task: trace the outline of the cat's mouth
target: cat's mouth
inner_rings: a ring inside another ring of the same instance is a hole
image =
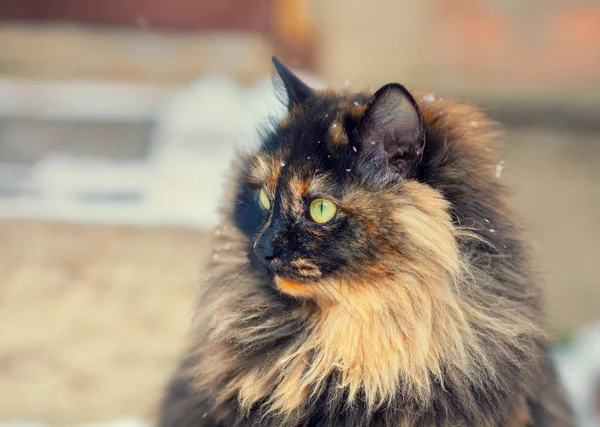
[[[272,270],[274,286],[283,292],[295,296],[309,296],[305,294],[317,284],[322,277],[319,269],[315,267],[299,266],[297,262],[292,261],[288,263],[274,263]]]
[[[311,283],[323,276],[321,270],[313,263],[304,258],[300,258],[298,259],[294,259],[287,262],[280,260],[273,260],[269,267],[274,276],[280,277],[286,279],[295,281],[301,283]]]
[[[287,278],[280,276],[274,276],[274,282],[277,288],[284,291],[293,290],[295,293],[300,288],[307,286],[307,284],[293,279]]]
[[[272,279],[272,284],[275,289],[286,294],[297,297],[312,297],[315,289],[323,278],[321,269],[309,259],[305,257],[300,257],[289,259],[284,259],[278,257],[267,260],[263,265],[265,267]]]
[[[285,272],[274,272],[273,276],[278,279],[294,281],[299,283],[304,284],[314,283],[322,277],[321,275],[309,274],[302,273],[302,272],[287,271]]]
[[[310,298],[315,296],[317,292],[317,280],[309,280],[304,277],[298,280],[276,275],[273,280],[274,286],[280,291],[293,297]]]

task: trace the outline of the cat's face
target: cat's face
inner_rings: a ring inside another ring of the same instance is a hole
[[[424,136],[422,119],[412,96],[401,85],[386,85],[374,95],[318,93],[308,88],[280,64],[276,64],[289,98],[289,115],[264,136],[262,147],[248,158],[244,166],[234,207],[234,219],[239,229],[247,235],[251,242],[248,255],[255,265],[266,270],[280,289],[295,296],[310,295],[313,287],[329,280],[354,281],[389,274],[383,266],[390,257],[403,251],[402,229],[395,214],[400,194],[415,171],[424,149]]]

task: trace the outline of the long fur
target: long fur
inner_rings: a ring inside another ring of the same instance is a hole
[[[357,137],[351,130],[363,114],[370,94],[339,94],[329,91],[316,94],[317,101],[304,109],[298,108],[269,133],[261,150],[242,156],[232,179],[222,225],[216,230],[215,253],[203,286],[188,350],[167,391],[161,411],[160,426],[401,426],[571,426],[570,416],[549,361],[538,289],[520,232],[506,203],[506,190],[496,175],[496,126],[471,107],[417,95],[427,137],[422,163],[414,177],[397,181],[371,177],[368,158],[351,164],[358,173],[345,181],[338,202],[354,234],[338,251],[340,258],[334,266],[320,265],[308,257],[299,257],[290,264],[305,277],[323,277],[308,282],[274,278],[247,257],[255,241],[245,227],[263,230],[268,224],[253,225],[247,186],[264,185],[272,198],[285,181],[288,197],[282,197],[281,208],[291,212],[302,209],[299,201],[304,194],[314,194],[340,180],[334,171],[315,176],[305,172],[289,175],[292,160],[316,155],[322,143],[332,150],[348,150],[350,156]],[[280,141],[299,139],[317,116],[325,121],[323,139],[299,151],[297,141],[285,144]],[[319,241],[331,230],[314,230],[314,240]],[[335,267],[345,274],[324,274]]]

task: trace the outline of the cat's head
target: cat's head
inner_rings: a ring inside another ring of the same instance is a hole
[[[251,242],[248,255],[255,265],[265,269],[279,289],[294,296],[312,296],[328,289],[319,286],[331,281],[350,283],[373,281],[394,274],[395,269],[402,268],[402,258],[436,256],[437,251],[444,251],[455,243],[450,234],[446,203],[437,192],[419,182],[419,170],[426,144],[426,138],[422,116],[414,97],[400,84],[387,84],[373,94],[313,90],[278,61],[273,59],[287,97],[288,115],[264,135],[261,148],[247,158],[243,168],[234,205],[234,222]]]

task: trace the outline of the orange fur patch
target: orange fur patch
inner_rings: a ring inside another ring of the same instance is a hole
[[[340,121],[335,120],[330,126],[329,129],[329,135],[330,143],[335,147],[343,146],[348,144],[348,138],[346,134]]]
[[[306,298],[315,297],[315,288],[309,284],[299,282],[277,276],[274,280],[275,284],[279,290],[293,297]]]
[[[331,185],[333,179],[330,174],[323,174],[315,176],[310,180],[307,191],[313,195],[326,196],[325,192]]]
[[[273,157],[255,154],[250,156],[248,161],[250,165],[249,172],[250,170],[250,177],[255,185],[259,186],[264,186],[271,199],[274,195],[275,189],[280,176],[282,165],[282,161]]]
[[[309,186],[309,179],[305,177],[299,177],[293,174],[285,185],[289,191],[286,197],[282,197],[282,210],[298,214],[302,211],[302,198],[308,190]]]
[[[357,120],[361,118],[366,110],[366,105],[358,105],[356,106],[352,106],[348,111],[348,115],[354,119]]]

